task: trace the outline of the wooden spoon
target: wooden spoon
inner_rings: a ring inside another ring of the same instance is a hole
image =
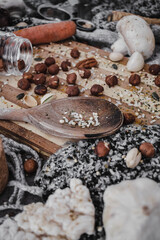
[[[112,103],[100,98],[94,97],[71,97],[57,100],[53,100],[48,103],[44,104],[28,109],[20,109],[16,110],[12,109],[0,109],[0,119],[7,120],[22,121],[30,123],[34,125],[38,128],[52,135],[60,137],[75,139],[79,139],[98,138],[113,134],[116,131],[120,128],[123,122],[123,115],[117,106]],[[81,114],[86,121],[92,116],[94,120],[93,112],[98,114],[99,126],[92,126],[84,128],[77,126],[69,125],[69,123],[60,123],[64,116],[65,117],[71,120],[74,118],[70,118],[72,112],[77,112],[75,113]]]

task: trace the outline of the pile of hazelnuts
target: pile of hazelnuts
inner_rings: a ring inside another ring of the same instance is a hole
[[[36,85],[35,89],[34,90],[35,94],[39,95],[43,95],[47,93],[47,87],[48,87],[52,89],[57,89],[60,81],[58,76],[57,75],[59,72],[61,66],[62,71],[67,72],[70,70],[71,66],[71,62],[68,60],[63,61],[60,66],[60,68],[53,57],[49,57],[45,59],[44,63],[39,63],[34,66],[35,73],[33,74],[29,72],[23,74],[23,78],[18,81],[18,87],[23,90],[29,90],[31,86],[32,83]],[[80,92],[79,88],[76,84],[77,77],[76,73],[69,73],[71,74],[67,74],[66,81],[68,85],[66,89],[66,93],[67,93],[69,97],[72,96],[78,96]],[[79,69],[79,75],[83,78],[88,79],[91,75],[91,71],[88,69],[83,68]],[[80,53],[77,48],[73,48],[70,53],[71,57],[76,58],[74,59],[79,58],[80,54]]]

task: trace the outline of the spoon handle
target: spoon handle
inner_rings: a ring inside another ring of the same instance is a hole
[[[28,120],[28,113],[27,109],[0,109],[0,119],[3,120],[19,121],[23,121],[27,122]]]

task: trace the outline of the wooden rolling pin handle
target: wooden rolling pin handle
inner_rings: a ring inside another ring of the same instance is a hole
[[[28,113],[27,109],[0,109],[0,119],[3,120],[19,121],[22,121],[27,122],[28,120]]]

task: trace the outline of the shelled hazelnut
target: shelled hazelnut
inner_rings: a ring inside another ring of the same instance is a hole
[[[141,151],[142,155],[148,158],[152,158],[155,154],[155,150],[153,145],[151,143],[147,142],[144,142],[140,145],[139,150]]]
[[[80,54],[79,50],[77,48],[73,48],[71,51],[70,56],[71,54],[71,57],[75,58],[79,58]]]
[[[23,78],[19,80],[17,84],[20,89],[24,90],[28,90],[31,86],[30,82],[26,79],[24,78]]]
[[[68,86],[66,90],[66,92],[68,95],[68,97],[77,96],[79,95],[80,91],[77,85],[73,86]]]
[[[40,84],[36,86],[34,90],[35,94],[39,95],[43,95],[47,93],[47,87],[41,84]]]
[[[137,74],[132,74],[129,78],[129,83],[134,86],[135,86],[139,85],[141,81],[141,77]]]
[[[150,73],[154,75],[158,75],[158,74],[160,71],[160,65],[158,64],[152,64],[151,66],[150,64],[149,71]]]
[[[53,64],[48,67],[48,71],[51,75],[55,75],[58,74],[59,70],[59,66],[57,64]]]
[[[46,57],[45,63],[48,67],[53,64],[55,64],[55,59],[52,57],[48,57],[47,59]]]
[[[79,76],[80,74],[81,78],[83,78],[86,79],[84,78],[88,79],[91,75],[91,71],[89,69],[81,68],[79,71]]]
[[[46,78],[45,74],[41,73],[37,74],[36,73],[33,77],[33,81],[32,79],[33,83],[35,83],[36,85],[43,84],[46,82]]]
[[[109,88],[114,86],[118,84],[118,80],[117,76],[109,75],[108,77],[107,75],[105,80],[106,84],[110,87]]]
[[[61,67],[63,71],[68,71],[71,66],[71,61],[70,63],[67,59],[65,62],[64,60],[61,64]]]
[[[160,87],[160,75],[158,75],[155,79],[155,85],[159,87]]]
[[[99,96],[101,94],[103,94],[101,93],[105,90],[104,89],[101,85],[97,84],[94,84],[91,88],[90,90],[91,94],[95,96]]]
[[[69,84],[73,84],[73,86],[76,82],[77,77],[76,73],[71,73],[67,75],[67,83]]]
[[[33,74],[28,72],[24,72],[26,73],[23,73],[23,78],[29,80],[27,81],[32,82],[33,76]]]
[[[35,160],[31,159],[27,159],[24,163],[24,169],[26,173],[34,173],[36,171],[37,167],[37,162]]]
[[[124,124],[127,124],[125,125],[130,124],[134,123],[135,119],[135,116],[131,113],[123,113],[124,117]]]
[[[52,77],[51,76],[48,80],[48,86],[53,89],[54,89],[58,88],[59,84],[59,78],[56,76]]]
[[[108,155],[110,150],[110,145],[108,143],[102,141],[98,142],[98,143],[95,148],[95,152],[98,157],[104,157]]]
[[[47,69],[47,66],[43,63],[39,63],[34,66],[36,73],[46,73]]]

